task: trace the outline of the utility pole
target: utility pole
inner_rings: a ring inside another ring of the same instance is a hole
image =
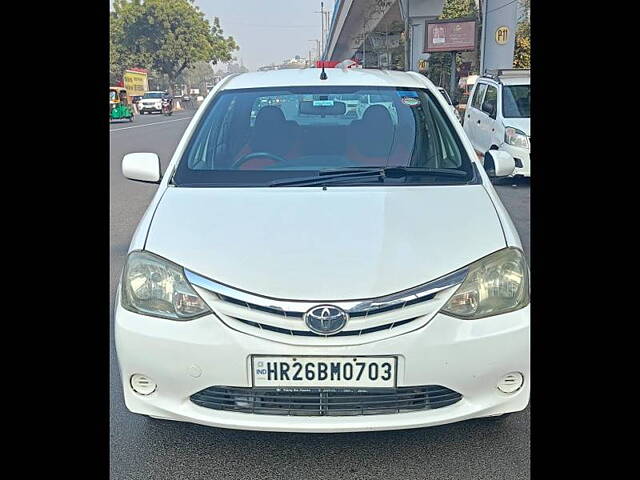
[[[485,60],[484,56],[486,31],[487,5],[487,0],[480,1],[481,9],[481,30],[480,53],[480,69],[479,74],[482,75],[484,74],[484,64]]]
[[[325,13],[325,39],[324,44],[326,49],[328,49],[329,35],[330,31],[330,16],[331,12],[332,11],[328,10]]]
[[[404,29],[405,35],[405,71],[410,71],[412,66],[411,51],[410,47],[411,43],[410,20],[410,10],[409,12],[410,4],[410,0],[406,0],[405,9],[405,25]]]
[[[323,56],[322,55],[322,52],[324,52],[324,48],[325,26],[325,21],[324,2],[321,2],[321,8],[320,12],[313,12],[316,13],[320,13],[321,15],[321,29],[320,46],[321,52],[319,52],[319,57]]]
[[[450,91],[449,93],[452,100],[455,100],[455,96],[454,94],[456,87],[456,60],[457,52],[452,50],[451,55],[452,59],[451,60],[451,64],[450,87]]]
[[[411,42],[409,46],[409,71],[411,68],[412,64],[414,55],[413,48],[413,42]],[[412,38],[415,27],[417,27],[421,25],[422,24],[410,24],[410,34]]]
[[[362,67],[366,69],[366,15],[363,19],[363,43],[362,48],[363,46],[363,52]]]

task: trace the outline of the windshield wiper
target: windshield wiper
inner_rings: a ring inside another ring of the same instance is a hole
[[[394,166],[392,167],[350,167],[342,169],[322,170],[316,176],[301,177],[277,180],[270,183],[270,187],[278,186],[297,185],[323,185],[351,179],[358,179],[370,177],[376,177],[380,181],[384,181],[385,177],[396,178],[411,176],[433,176],[466,177],[468,172],[458,170],[437,168],[426,168],[414,167]],[[334,173],[346,171],[346,173]]]

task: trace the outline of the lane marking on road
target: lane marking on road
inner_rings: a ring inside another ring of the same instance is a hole
[[[125,127],[110,129],[110,133],[122,130],[130,129],[135,128],[139,128],[163,124],[180,121],[190,119],[194,116],[189,116],[191,117],[188,117],[177,119],[151,123],[142,125],[137,125],[133,126]]]

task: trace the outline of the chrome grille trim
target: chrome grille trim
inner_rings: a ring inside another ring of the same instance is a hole
[[[184,268],[186,279],[192,284],[216,294],[224,301],[237,304],[246,308],[260,310],[286,317],[299,318],[312,307],[322,303],[329,303],[343,309],[351,317],[359,317],[382,313],[391,310],[402,309],[406,306],[427,301],[435,297],[438,292],[460,284],[464,281],[468,272],[468,267],[464,267],[451,273],[429,282],[397,293],[371,299],[340,301],[329,301],[325,300],[311,301],[298,301],[277,299],[249,293],[220,283],[202,276]]]
[[[325,338],[328,337],[353,336],[358,336],[378,331],[387,330],[406,324],[416,319],[417,318],[411,318],[404,320],[392,322],[391,323],[367,328],[352,330],[343,330],[339,332],[328,335],[322,335],[309,330],[288,329],[234,317],[230,317],[237,321],[238,321],[256,328],[294,336],[304,336]]]

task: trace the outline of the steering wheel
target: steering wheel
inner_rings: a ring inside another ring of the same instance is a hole
[[[233,163],[230,168],[233,169],[238,169],[241,165],[254,158],[261,157],[266,157],[271,159],[279,163],[286,162],[285,159],[277,155],[267,152],[255,152],[244,155]]]

